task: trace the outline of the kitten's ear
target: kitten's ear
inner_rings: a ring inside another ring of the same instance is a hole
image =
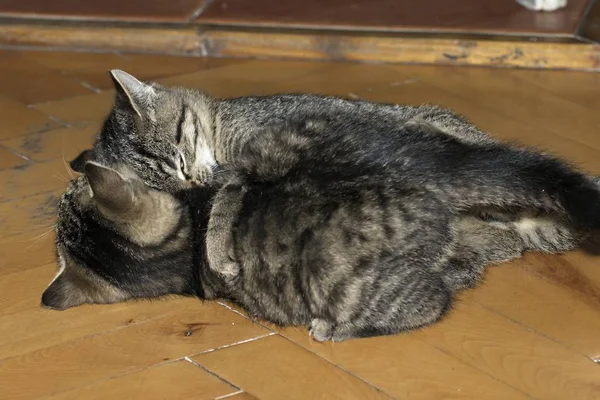
[[[87,149],[89,150],[85,150],[79,154],[76,158],[70,161],[69,164],[72,170],[79,173],[84,173],[85,164],[89,161],[92,161],[93,153],[91,149]]]
[[[141,81],[124,71],[115,69],[110,71],[110,73],[117,91],[117,101],[119,105],[131,107],[140,117],[142,117],[145,109],[151,104],[153,99],[156,94],[155,90],[152,86]]]
[[[127,180],[119,173],[113,169],[91,162],[85,163],[85,174],[94,195],[93,197],[102,208],[112,214],[120,214],[130,212],[136,203],[135,200],[135,189],[133,183]]]

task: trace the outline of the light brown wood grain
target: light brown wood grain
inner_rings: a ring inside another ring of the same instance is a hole
[[[24,165],[29,164],[29,161],[13,152],[8,150],[7,148],[0,147],[0,170],[5,169],[12,168]]]
[[[565,158],[583,168],[595,173],[600,173],[600,165],[597,161],[600,156],[600,150],[584,144],[573,138],[564,136],[552,130],[541,128],[535,122],[539,117],[533,111],[527,119],[519,119],[517,115],[507,113],[482,105],[480,97],[488,95],[472,96],[460,96],[460,90],[450,91],[433,86],[428,79],[419,78],[417,70],[411,67],[406,71],[408,78],[406,83],[356,92],[357,97],[374,101],[413,105],[432,104],[452,109],[462,115],[482,129],[501,140],[508,141],[527,146],[533,146],[540,149]],[[447,73],[448,68],[438,68],[437,72],[442,76]]]
[[[566,347],[542,336],[520,324],[509,320],[474,303],[466,301],[458,303],[449,316],[439,323],[414,334],[415,338],[423,340],[445,352],[529,395],[534,398],[553,399],[595,399],[600,392],[600,371],[594,362],[582,355],[572,352]]]
[[[9,241],[11,237],[27,233],[31,239],[30,243],[21,243],[22,246],[27,247],[34,244],[37,239],[44,240],[45,236],[54,237],[54,228],[56,220],[57,208],[60,197],[64,191],[62,189],[32,195],[21,200],[16,200],[0,202],[0,213],[6,217],[3,219],[4,241]],[[52,176],[52,180],[66,179],[70,179],[69,175],[63,171],[61,177],[58,176],[58,172]],[[30,228],[26,231],[22,228],[25,223]]]
[[[0,44],[9,45],[42,46],[110,51],[153,52],[171,54],[220,57],[227,56],[242,57],[295,58],[299,59],[399,63],[424,63],[454,65],[469,65],[506,67],[546,68],[593,70],[598,68],[600,51],[596,45],[581,42],[561,43],[541,41],[480,39],[472,38],[432,37],[417,37],[400,33],[364,32],[353,33],[305,29],[301,30],[282,29],[249,29],[230,27],[224,29],[208,26],[193,28],[184,25],[167,27],[133,26],[123,26],[32,24],[4,23],[0,37]]]
[[[27,269],[2,276],[0,280],[0,316],[36,309],[40,306],[40,302],[41,294],[48,285],[54,276],[57,270],[56,265],[48,265],[40,267]],[[20,290],[13,290],[18,287]]]
[[[174,335],[187,335],[195,337],[181,343],[194,345],[189,352],[180,357],[193,354],[226,344],[268,333],[261,325],[254,324],[214,303],[201,303],[196,299],[173,299],[167,300],[130,302],[114,306],[85,306],[60,312],[39,308],[11,314],[1,317],[0,336],[0,360],[50,347],[54,348],[73,341],[102,332],[116,332],[126,328],[135,329],[122,332],[118,335],[130,335],[128,340],[136,341],[136,334],[151,340],[158,335],[157,330],[171,330]],[[159,325],[141,325],[145,322],[171,315],[170,319],[162,319]],[[21,332],[17,337],[10,336],[17,329]],[[40,288],[39,297],[46,287]],[[165,328],[163,324],[170,324],[171,328]]]
[[[467,68],[443,69],[443,74],[439,67],[425,67],[414,70],[420,80],[461,97],[473,101],[508,118],[512,118],[578,142],[595,149],[600,149],[600,137],[594,128],[600,124],[600,115],[589,109],[553,93],[540,86],[521,78],[510,71],[478,68]]]
[[[45,236],[45,231],[36,226],[29,228],[23,227],[22,233],[14,236],[6,236],[0,240],[0,276],[20,272],[25,270],[50,264],[55,263],[54,240],[54,233],[50,232]]]
[[[31,160],[37,162],[42,162],[51,160],[64,158],[67,162],[73,159],[83,150],[92,146],[93,142],[101,127],[100,123],[91,122],[89,123],[82,123],[72,127],[54,129],[43,132],[33,133],[22,137],[5,140],[0,140],[0,145],[19,153]]]
[[[67,185],[68,174],[63,159],[57,159],[43,163],[36,163],[19,168],[0,170],[0,181],[2,181],[0,188],[0,202],[6,202],[15,200],[37,194],[65,190]]]
[[[183,360],[163,364],[140,371],[108,379],[89,385],[48,397],[53,400],[78,400],[82,399],[95,400],[103,400],[108,398],[123,399],[136,399],[141,398],[149,400],[174,399],[188,399],[209,400],[234,393],[238,390],[188,361]],[[228,398],[239,399],[234,396]]]
[[[314,357],[310,352],[279,336],[272,336],[244,344],[196,356],[193,360],[215,373],[261,399],[279,399],[283,397],[290,400],[297,399],[391,399],[391,397],[319,357]]]
[[[597,301],[590,302],[587,296],[576,292],[571,288],[552,282],[540,274],[532,273],[525,268],[524,263],[519,261],[507,266],[501,266],[490,269],[486,277],[486,284],[469,293],[469,298],[487,308],[512,320],[530,327],[539,333],[594,359],[600,358],[600,344],[598,340],[598,333],[600,329],[600,308]]]
[[[240,393],[229,396],[226,396],[215,400],[257,400],[257,398],[245,392]]]
[[[155,52],[159,51],[172,54],[188,54],[192,53],[199,54],[202,50],[202,44],[198,38],[196,31],[193,27],[187,27],[171,29],[151,28],[144,28],[110,27],[95,25],[64,26],[52,24],[48,25],[40,24],[3,24],[0,36],[3,45],[23,45],[63,47],[76,49],[87,48],[118,50],[134,50],[140,52]]]
[[[426,399],[433,400],[442,398],[463,399],[525,399],[529,397],[523,393],[469,365],[422,341],[414,339],[411,334],[361,340],[339,343],[318,343],[309,338],[306,329],[288,328],[282,330],[281,334],[312,352],[356,375],[362,377],[393,396],[404,399]]]
[[[97,381],[172,360],[214,349],[222,346],[263,336],[267,333],[264,329],[214,303],[203,306],[196,302],[180,308],[171,303],[171,314],[117,329],[104,334],[87,336],[76,340],[64,341],[60,344],[48,347],[50,343],[46,342],[44,348],[19,355],[15,355],[0,362],[0,386],[6,388],[2,394],[12,399],[28,399],[38,397],[46,393],[64,391]],[[30,334],[28,339],[37,338],[38,342],[48,340],[38,332]],[[14,325],[6,326],[3,321],[1,338],[9,328],[15,329]],[[0,354],[14,353],[14,348],[20,345],[14,345],[6,353],[1,345]],[[55,329],[66,329],[59,325],[60,317],[55,315]]]
[[[0,94],[0,118],[3,122],[0,126],[0,140],[16,137],[24,136],[30,133],[48,130],[54,127],[60,126],[57,122],[50,120],[48,116],[41,112],[27,108],[24,104]]]
[[[110,112],[115,96],[114,91],[108,90],[100,93],[95,93],[53,101],[37,104],[33,106],[34,109],[54,118],[67,123],[72,124],[84,122],[94,122],[103,120]]]
[[[479,65],[508,67],[594,69],[598,67],[598,50],[597,46],[580,43],[560,43],[490,40],[406,37],[401,34],[381,35],[372,33],[369,35],[311,31],[310,30],[297,32],[270,30],[207,29],[202,34],[202,38],[212,46],[208,48],[208,55],[219,56],[280,57],[399,63],[425,63],[455,65]]]

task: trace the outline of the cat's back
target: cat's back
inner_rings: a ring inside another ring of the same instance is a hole
[[[338,116],[357,118],[364,118],[376,116],[394,119],[394,123],[408,120],[416,114],[418,107],[401,106],[390,104],[375,103],[369,101],[314,94],[275,94],[277,95],[254,96],[241,97],[221,100],[219,106],[221,114],[223,118],[239,124],[250,123],[274,123],[283,122],[293,119],[300,120],[307,117],[322,118],[334,118]]]
[[[389,246],[395,246],[431,220],[438,218],[441,213],[439,204],[424,192],[416,188],[411,188],[382,176],[343,177],[332,180],[328,177],[311,177],[291,175],[275,183],[253,184],[245,194],[235,230],[238,252],[245,253],[241,259],[256,265],[282,265],[281,257],[285,258],[288,264],[321,262],[326,264],[339,263],[342,258],[349,264],[355,263],[361,255],[374,254]],[[269,263],[269,258],[281,261]]]

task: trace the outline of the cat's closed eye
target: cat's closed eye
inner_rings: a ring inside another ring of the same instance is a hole
[[[178,158],[178,167],[177,169],[179,177],[183,180],[191,180],[192,178],[188,171],[186,162],[184,157],[183,154],[179,153]]]

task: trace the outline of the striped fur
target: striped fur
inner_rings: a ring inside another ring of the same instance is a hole
[[[518,257],[535,243],[525,241],[511,221],[487,221],[453,209],[445,198],[366,158],[349,163],[342,157],[335,158],[323,169],[316,168],[311,156],[295,158],[288,153],[276,158],[262,146],[250,147],[234,169],[223,173],[226,183],[213,194],[211,188],[197,188],[176,196],[150,188],[127,167],[117,166],[113,169],[90,163],[86,164],[84,176],[73,182],[61,200],[57,232],[57,250],[62,269],[41,298],[46,307],[63,309],[85,303],[105,303],[175,294],[197,296],[204,299],[224,298],[241,305],[252,315],[281,325],[305,325],[314,339],[340,341],[358,337],[392,334],[425,326],[438,320],[450,310],[454,293],[479,283],[486,266]],[[226,256],[224,261],[212,260],[209,249],[214,241],[227,244],[217,254]],[[243,160],[270,157],[273,170],[263,170],[260,163],[250,162],[245,168]]]
[[[319,178],[293,174],[275,183],[243,178],[235,189],[230,186],[219,189],[231,196],[241,195],[241,205],[232,225],[225,227],[233,239],[228,253],[240,267],[240,273],[233,279],[214,272],[207,262],[205,244],[213,233],[207,227],[211,204],[216,201],[209,189],[195,189],[178,198],[149,188],[122,166],[114,170],[88,163],[85,175],[72,182],[60,201],[57,234],[57,253],[63,268],[42,296],[42,305],[62,310],[84,303],[111,303],[134,298],[148,298],[171,294],[195,295],[201,298],[223,298],[240,304],[252,315],[282,325],[307,325],[316,340],[344,340],[354,337],[391,334],[420,327],[435,322],[450,309],[453,293],[478,283],[485,266],[518,257],[523,250],[523,243],[515,232],[505,230],[469,216],[457,217],[444,212],[444,205],[421,190],[402,186],[381,175],[368,179],[336,170],[339,179],[331,185]]]
[[[246,97],[229,99],[215,99],[193,89],[167,88],[154,83],[144,83],[122,71],[112,71],[117,94],[114,106],[94,146],[71,163],[75,170],[81,170],[85,161],[94,160],[104,164],[125,163],[149,186],[172,193],[198,185],[223,183],[218,174],[235,166],[248,145],[260,143],[267,153],[284,157],[285,148],[273,149],[272,131],[276,131],[288,136],[287,141],[311,147],[312,163],[331,162],[331,157],[345,157],[346,162],[366,158],[411,179],[442,199],[454,201],[454,208],[466,211],[486,209],[493,215],[508,214],[504,218],[528,217],[516,226],[525,229],[522,235],[539,246],[552,235],[550,248],[560,248],[565,231],[600,229],[600,193],[587,177],[560,161],[540,153],[501,144],[452,111],[430,106],[413,107],[303,94]],[[282,124],[305,125],[313,135],[289,135],[286,130],[268,128]],[[261,157],[262,168],[274,168],[267,157]],[[336,153],[325,146],[338,143]],[[546,236],[535,237],[537,231]],[[437,148],[429,152],[430,144]]]

